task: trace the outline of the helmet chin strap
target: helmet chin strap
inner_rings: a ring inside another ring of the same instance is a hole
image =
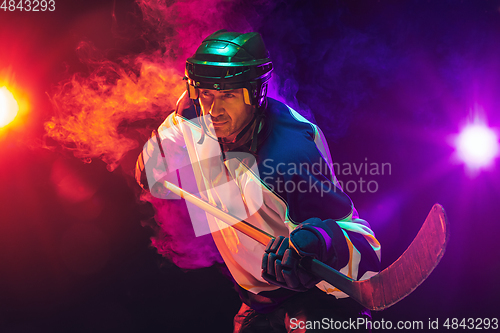
[[[264,112],[260,109],[258,109],[256,116],[255,122],[255,126],[253,130],[251,148],[250,146],[250,151],[252,154],[256,154],[257,150],[258,142],[258,135],[264,116]]]

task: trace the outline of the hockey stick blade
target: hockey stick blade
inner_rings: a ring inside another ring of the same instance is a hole
[[[318,276],[322,276],[328,282],[347,294],[359,303],[369,309],[378,311],[386,309],[403,299],[419,286],[430,274],[438,264],[444,254],[449,236],[448,224],[444,209],[441,205],[435,203],[417,235],[405,252],[392,264],[378,274],[366,280],[354,281],[337,271],[333,272],[331,268],[316,260],[307,263],[308,269]]]

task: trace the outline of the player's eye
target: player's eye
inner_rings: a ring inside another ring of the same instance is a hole
[[[235,97],[235,95],[231,93],[228,93],[224,94],[224,97],[227,98],[231,98]]]

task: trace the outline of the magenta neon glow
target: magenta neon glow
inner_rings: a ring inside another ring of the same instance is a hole
[[[466,163],[467,166],[472,169],[479,169],[490,165],[497,156],[499,151],[498,142],[498,138],[495,132],[485,125],[479,123],[475,123],[466,126],[457,137],[456,142],[457,153],[461,160]]]

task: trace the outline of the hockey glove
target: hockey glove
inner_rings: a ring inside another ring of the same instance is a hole
[[[305,291],[311,288],[321,280],[299,266],[301,258],[294,249],[289,248],[289,239],[279,235],[279,237],[270,241],[265,250],[262,261],[262,276],[268,283],[292,290],[297,291]]]
[[[330,219],[322,221],[318,218],[311,218],[302,223],[290,233],[290,239],[281,236],[270,242],[266,248],[262,263],[262,277],[268,282],[291,290],[302,291],[308,290],[321,280],[305,270],[298,265],[301,259],[308,260],[315,258],[334,268],[339,269],[338,265],[345,265],[347,260],[349,250],[341,229],[335,221]],[[344,260],[339,261],[337,256],[338,252]]]

